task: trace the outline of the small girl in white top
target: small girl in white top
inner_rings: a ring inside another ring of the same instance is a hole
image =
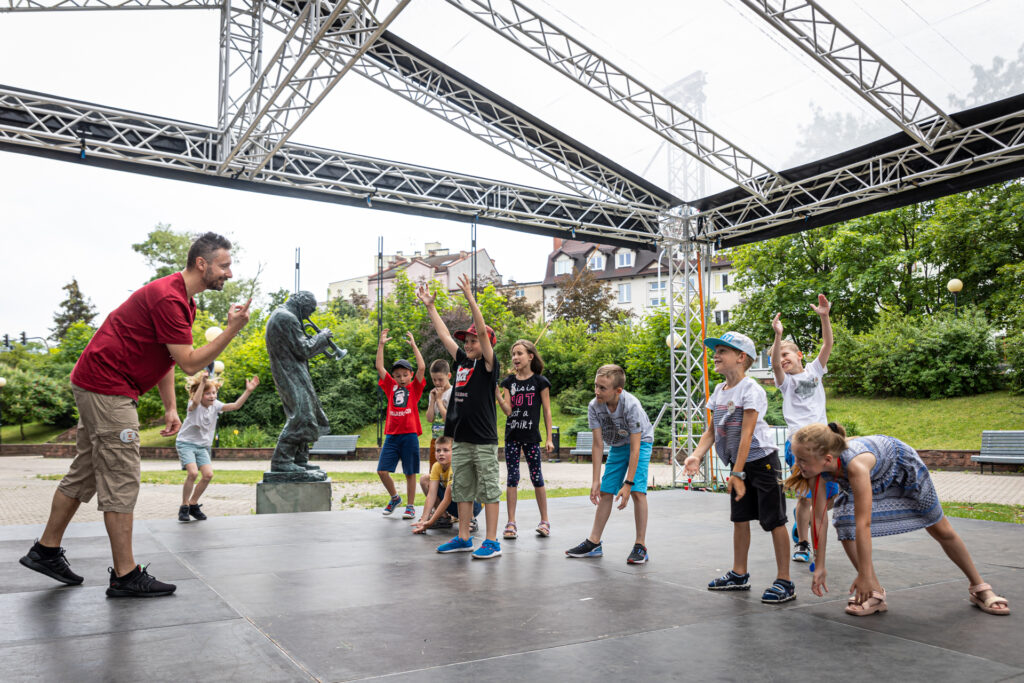
[[[217,400],[218,391],[222,383],[220,379],[210,379],[208,371],[204,370],[198,374],[186,379],[186,386],[190,393],[187,416],[177,436],[176,447],[182,467],[187,473],[183,488],[183,496],[178,515],[179,521],[187,522],[191,516],[198,520],[205,520],[206,516],[201,510],[198,501],[213,477],[210,451],[214,438],[218,416],[222,412],[230,412],[241,408],[249,396],[259,384],[259,376],[253,376],[247,383],[244,391],[234,403],[225,404]],[[202,478],[196,483],[201,472]]]

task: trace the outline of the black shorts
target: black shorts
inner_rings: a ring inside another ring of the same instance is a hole
[[[730,518],[731,522],[746,522],[757,519],[764,531],[771,531],[776,527],[787,525],[786,504],[783,490],[782,471],[777,452],[771,455],[753,462],[749,462],[744,465],[746,494],[737,502],[734,495],[730,494],[731,511]]]

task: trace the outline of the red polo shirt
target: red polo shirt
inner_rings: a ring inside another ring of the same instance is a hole
[[[133,399],[153,388],[174,365],[166,344],[193,344],[192,327],[196,310],[195,301],[188,296],[182,274],[178,272],[151,282],[136,291],[106,318],[85,349],[71,373],[71,383],[98,394],[126,396]]]

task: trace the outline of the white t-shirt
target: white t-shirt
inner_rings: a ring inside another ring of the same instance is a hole
[[[822,381],[823,375],[827,373],[827,367],[823,367],[816,357],[800,374],[786,374],[779,388],[783,398],[783,414],[788,426],[787,439],[791,439],[794,433],[803,426],[816,423],[827,424],[826,409],[826,397]]]
[[[436,439],[443,435],[445,419],[441,417],[440,410],[435,408],[434,419],[431,426],[432,430],[432,438]],[[443,394],[441,398],[441,402],[447,411],[447,409],[451,398],[453,387],[451,385]]]
[[[214,439],[218,416],[222,411],[225,404],[216,399],[209,407],[204,407],[201,403],[195,404],[192,410],[188,411],[187,415],[177,436],[177,440],[201,446],[211,446]]]
[[[767,408],[767,398],[765,390],[752,378],[746,376],[735,386],[727,390],[725,381],[717,385],[709,401],[709,409],[713,410],[713,421],[715,432],[715,448],[719,458],[726,466],[736,462],[741,438],[744,410],[753,409],[757,411],[757,418],[746,462],[752,462],[767,457],[777,451],[771,431],[764,418]]]

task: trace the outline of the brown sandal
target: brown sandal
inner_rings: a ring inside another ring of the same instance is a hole
[[[1000,596],[994,594],[986,600],[982,600],[978,595],[980,592],[993,590],[989,584],[985,583],[969,586],[970,602],[984,612],[995,615],[1009,615],[1010,611],[1007,600]],[[1003,603],[1003,607],[992,607],[998,603]]]
[[[506,525],[503,532],[503,539],[517,539],[517,526],[515,522],[510,521]]]
[[[860,604],[850,601],[845,609],[845,613],[857,616],[866,616],[880,612],[885,612],[887,609],[885,590],[881,591],[872,591],[871,595],[864,603]]]

